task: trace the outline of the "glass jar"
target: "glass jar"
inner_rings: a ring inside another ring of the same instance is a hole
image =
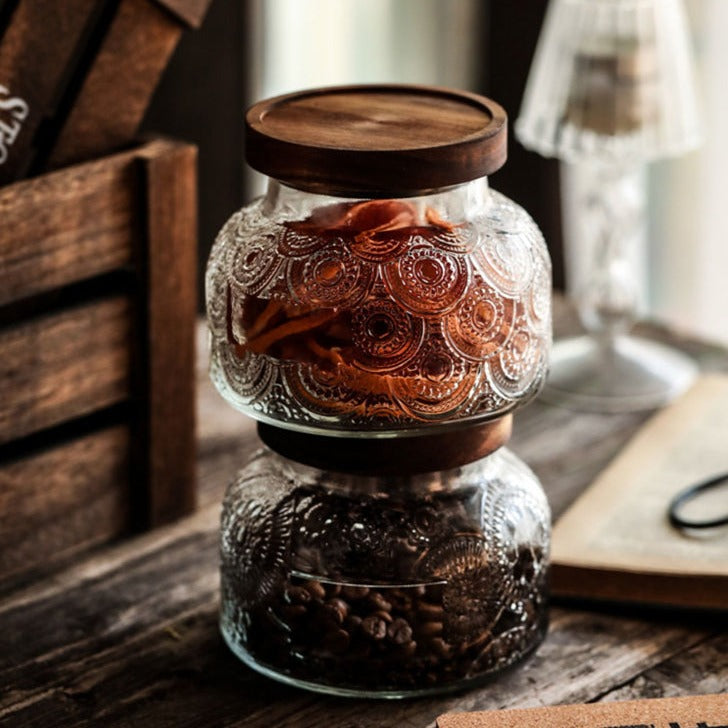
[[[500,417],[532,398],[544,384],[551,338],[551,268],[547,249],[537,226],[523,209],[489,187],[486,175],[460,182],[461,170],[453,177],[444,177],[442,187],[424,192],[411,189],[397,196],[397,189],[380,190],[376,197],[361,197],[360,180],[347,190],[332,180],[326,194],[319,183],[312,192],[271,178],[266,195],[234,214],[219,233],[208,262],[207,307],[212,339],[212,379],[224,397],[236,407],[259,420],[304,431],[346,434],[382,431],[403,435],[429,427],[477,422]],[[499,154],[483,155],[474,175],[501,163]],[[416,188],[432,183],[418,172],[409,184]]]
[[[488,176],[505,161],[505,113],[496,103],[475,94],[423,87],[367,86],[306,91],[257,103],[246,115],[246,156],[251,165],[270,176],[266,195],[232,216],[217,237],[207,268],[207,303],[212,345],[211,376],[223,397],[259,421],[258,432],[268,448],[246,465],[226,494],[222,520],[222,631],[231,649],[249,665],[270,676],[311,689],[340,694],[393,697],[453,689],[490,676],[524,657],[540,642],[546,628],[549,510],[537,480],[526,466],[502,448],[511,432],[512,411],[536,395],[545,377],[551,339],[550,261],[542,236],[528,214],[488,186]]]
[[[546,602],[550,519],[546,499],[535,475],[507,449],[502,448],[484,458],[451,470],[409,475],[372,476],[327,471],[296,463],[266,448],[255,455],[227,490],[222,513],[222,634],[233,652],[256,670],[301,687],[337,694],[376,697],[400,697],[451,690],[484,680],[524,658],[541,642],[547,627]]]

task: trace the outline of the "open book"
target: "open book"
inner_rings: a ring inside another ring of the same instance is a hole
[[[668,521],[667,510],[673,496],[690,485],[728,471],[728,375],[705,375],[676,402],[652,417],[608,467],[556,523],[553,533],[552,554],[552,590],[554,595],[625,602],[643,602],[688,607],[728,609],[728,527],[688,532],[676,531]],[[691,505],[690,518],[715,518],[728,512],[728,485],[723,485],[710,496],[706,493]]]

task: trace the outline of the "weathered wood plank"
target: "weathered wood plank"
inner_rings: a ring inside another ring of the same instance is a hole
[[[548,638],[531,660],[489,685],[460,695],[398,703],[335,699],[311,695],[260,677],[240,664],[224,646],[217,632],[217,539],[219,499],[227,481],[256,445],[252,423],[229,408],[211,388],[203,355],[198,361],[199,395],[199,479],[204,507],[190,518],[93,555],[55,576],[9,596],[0,605],[0,684],[6,688],[0,696],[0,725],[55,726],[267,726],[421,727],[448,710],[470,710],[627,697],[661,689],[667,694],[706,692],[721,685],[727,666],[724,621],[679,613],[595,612],[554,607]],[[558,490],[561,477],[570,480],[559,499],[584,486],[601,459],[611,457],[635,419],[620,417],[599,419],[536,405],[522,414],[524,436],[516,444],[540,459],[548,474],[547,491]],[[567,429],[567,435],[550,443],[540,427],[549,421]],[[708,671],[718,676],[718,683],[703,675],[693,691],[693,679]],[[33,640],[22,638],[33,624]]]
[[[119,535],[129,528],[129,481],[130,435],[128,427],[119,425],[71,441],[45,451],[0,466],[0,583],[20,572],[26,572],[36,567],[48,568],[54,563],[66,561],[74,554]]]
[[[50,169],[85,160],[123,147],[133,138],[147,108],[155,87],[182,33],[182,25],[167,12],[150,0],[121,0],[121,3],[59,135],[49,160]]]
[[[147,295],[145,316],[146,344],[144,394],[147,405],[146,441],[147,445],[148,521],[149,525],[160,525],[192,511],[195,505],[195,383],[196,241],[197,222],[196,207],[196,148],[190,145],[159,142],[143,149],[140,154],[146,180],[148,221],[145,269]]]
[[[130,392],[130,356],[132,323],[130,302],[126,297],[117,296],[111,298],[70,308],[58,313],[49,314],[0,331],[0,400],[3,404],[0,413],[0,443],[11,440],[122,401]]]
[[[714,694],[728,692],[728,634],[723,633],[701,642],[646,671],[627,684],[605,694],[601,699],[607,701],[630,700],[644,698],[670,697],[686,694]]]
[[[521,412],[517,412],[514,419],[513,436],[508,446],[528,463],[541,480],[549,500],[555,520],[582,490],[608,463],[619,449],[626,444],[650,413],[608,415],[577,413],[537,401]]]
[[[67,437],[71,421],[123,401],[130,403],[124,414],[133,433],[133,449],[120,521],[137,528],[166,521],[193,509],[195,492],[194,366],[196,251],[195,147],[172,141],[154,141],[129,152],[0,189],[0,208],[5,232],[0,243],[0,306],[5,302],[0,339],[4,359],[0,365],[0,439],[5,459],[15,455],[13,440],[35,434],[34,450],[50,442],[46,428],[62,426]],[[29,466],[24,472],[29,479],[40,471]],[[119,290],[130,291],[127,297],[111,297]],[[56,288],[84,280],[70,290]],[[81,531],[78,543],[90,543]],[[44,485],[29,481],[31,491]],[[69,523],[67,544],[73,540]]]
[[[14,181],[24,173],[30,161],[37,133],[43,121],[54,112],[74,56],[79,50],[84,31],[92,21],[98,6],[96,0],[67,0],[49,3],[45,0],[22,0],[15,9],[0,43],[0,102],[0,122],[4,123],[0,131],[0,185]],[[43,32],[50,28],[54,32]]]
[[[216,629],[217,573],[216,506],[205,509],[180,525],[126,544],[87,561],[68,572],[61,585],[36,587],[6,601],[0,612],[4,628],[0,634],[0,682],[8,688],[0,702],[0,717],[12,717],[22,725],[95,725],[164,724],[164,718],[181,709],[190,719],[177,725],[233,724],[244,716],[246,726],[320,725],[324,714],[333,725],[382,726],[409,723],[421,726],[449,708],[470,709],[588,700],[625,681],[704,638],[705,629],[691,625],[555,609],[549,637],[532,660],[491,685],[456,697],[403,703],[393,715],[391,704],[316,698],[262,679],[237,662],[222,645]],[[24,638],[24,625],[36,625],[32,642]]]
[[[131,262],[138,232],[136,221],[139,215],[136,190],[136,170],[130,153],[113,157],[19,183],[0,189],[0,218],[2,222],[2,235],[0,239],[0,305],[111,271]]]
[[[194,28],[199,27],[202,23],[206,12],[211,0],[155,0],[161,5],[188,25]]]

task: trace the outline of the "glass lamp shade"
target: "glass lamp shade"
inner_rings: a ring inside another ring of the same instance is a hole
[[[574,162],[586,159],[646,161],[680,154],[698,145],[700,139],[686,21],[681,0],[551,0],[531,68],[520,115],[515,126],[516,135],[524,146],[543,155]]]

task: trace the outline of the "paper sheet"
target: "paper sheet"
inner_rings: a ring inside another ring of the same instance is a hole
[[[687,534],[674,529],[667,520],[667,509],[671,498],[685,487],[728,470],[728,375],[705,375],[675,403],[652,418],[590,487],[561,518],[554,528],[551,561],[577,566],[690,574],[728,575],[728,527]],[[728,512],[728,487],[723,486],[711,500],[714,518]]]

